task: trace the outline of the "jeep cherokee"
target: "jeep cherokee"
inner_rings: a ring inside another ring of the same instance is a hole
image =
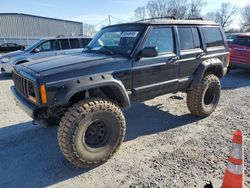
[[[219,101],[221,89],[220,80],[226,73],[229,59],[228,45],[222,28],[217,23],[198,20],[182,20],[151,19],[147,20],[104,27],[94,38],[81,54],[65,55],[49,61],[40,60],[21,65],[15,66],[13,73],[14,86],[10,87],[17,104],[37,123],[50,125],[59,123],[58,134],[58,143],[65,158],[78,167],[93,167],[101,164],[108,160],[117,150],[124,140],[126,125],[124,116],[121,109],[130,107],[133,102],[147,100],[157,96],[180,91],[187,93],[187,106],[192,114],[203,117],[209,116],[215,109]]]

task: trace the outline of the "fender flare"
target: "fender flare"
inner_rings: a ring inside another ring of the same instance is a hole
[[[53,107],[57,106],[66,105],[73,96],[77,93],[84,91],[93,89],[107,86],[112,87],[118,89],[119,95],[119,99],[123,108],[129,107],[131,106],[130,99],[126,90],[122,82],[116,79],[111,75],[98,75],[96,76],[91,76],[79,78],[75,78],[67,80],[62,80],[59,82],[55,82],[46,84],[46,88],[48,93],[55,93],[55,95],[51,95],[51,96],[48,102],[49,106]]]
[[[210,58],[212,59],[208,59],[204,61],[199,65],[194,74],[194,78],[191,84],[189,89],[192,89],[196,87],[201,81],[205,74],[208,69],[214,67],[219,68],[219,71],[221,71],[221,75],[223,75],[223,62],[221,62],[221,60],[217,58]]]

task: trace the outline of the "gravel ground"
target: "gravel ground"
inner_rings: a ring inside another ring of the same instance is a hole
[[[143,103],[137,103],[130,109],[125,111],[127,122],[127,130],[126,139],[116,156],[103,165],[91,170],[85,170],[77,169],[67,162],[60,153],[56,138],[56,127],[46,129],[32,124],[30,119],[15,105],[9,90],[12,83],[9,76],[0,75],[0,175],[0,187],[45,187],[49,186],[56,187],[169,187],[202,187],[211,180],[215,187],[220,187],[225,169],[226,160],[230,152],[232,132],[237,129],[242,129],[244,133],[245,161],[245,186],[250,188],[250,123],[250,72],[234,71],[222,80],[223,91],[220,103],[216,111],[209,118],[201,119],[190,115],[185,103],[187,95],[180,93],[162,96]]]

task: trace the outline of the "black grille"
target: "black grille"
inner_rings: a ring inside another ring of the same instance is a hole
[[[21,76],[15,72],[12,73],[14,84],[16,88],[19,92],[21,94],[26,98],[29,98],[29,96],[35,97],[34,92],[34,90],[33,83],[29,80]]]

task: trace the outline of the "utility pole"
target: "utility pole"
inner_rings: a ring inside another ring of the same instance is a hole
[[[109,25],[111,25],[111,15],[108,16]]]

